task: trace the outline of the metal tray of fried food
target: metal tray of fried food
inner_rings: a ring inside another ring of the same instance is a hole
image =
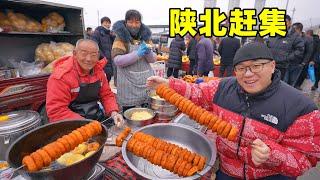
[[[122,146],[122,154],[125,161],[130,168],[139,175],[145,178],[150,179],[197,179],[204,175],[211,169],[215,162],[216,158],[216,145],[209,141],[205,135],[201,132],[190,127],[186,125],[175,123],[158,123],[143,127],[135,131],[136,132],[140,131],[144,133],[148,134],[166,141],[180,146],[186,148],[191,151],[199,154],[207,158],[206,166],[203,170],[192,176],[183,178],[171,172],[151,163],[145,159],[141,157],[136,156],[130,152],[126,150],[127,142],[126,140]],[[127,140],[129,140],[132,135],[128,135]]]

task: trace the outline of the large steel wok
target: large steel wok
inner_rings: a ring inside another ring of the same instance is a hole
[[[211,169],[215,162],[216,158],[216,148],[215,144],[211,143],[204,134],[197,130],[193,129],[188,126],[180,124],[174,123],[159,123],[157,124],[149,125],[136,130],[136,132],[142,132],[167,141],[171,142],[180,146],[185,147],[194,152],[201,154],[207,158],[206,166],[202,171],[190,177],[182,178],[177,175],[170,172],[158,166],[152,164],[148,161],[140,157],[138,157],[133,154],[126,149],[127,143],[128,142],[124,142],[122,146],[122,154],[124,159],[130,168],[134,171],[139,175],[145,178],[150,179],[198,179],[205,174]],[[128,139],[132,138],[130,134],[127,138]]]
[[[26,155],[31,153],[44,146],[69,133],[73,130],[90,122],[90,120],[75,120],[71,121],[62,121],[55,123],[45,125],[27,133],[15,141],[9,148],[6,155],[9,165],[14,168],[19,168],[22,164],[22,158]],[[30,173],[23,169],[17,171],[23,175],[27,175],[33,179],[69,179],[67,180],[76,179],[81,179],[87,175],[97,163],[101,155],[105,143],[107,138],[107,131],[106,127],[102,126],[102,133],[92,138],[93,140],[97,142],[101,145],[98,151],[92,155],[85,159],[72,165],[65,167],[54,167],[50,170],[42,170],[34,173]]]

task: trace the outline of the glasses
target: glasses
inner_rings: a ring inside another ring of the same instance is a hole
[[[258,73],[262,71],[265,64],[267,64],[271,62],[272,61],[267,61],[269,62],[260,63],[256,63],[252,65],[248,66],[244,66],[240,65],[236,66],[235,67],[234,69],[236,74],[238,74],[242,75],[246,73],[248,68],[252,73]]]
[[[89,52],[85,50],[79,50],[79,54],[82,56],[86,56],[85,57],[88,55],[92,58],[98,58],[99,54],[98,52]]]

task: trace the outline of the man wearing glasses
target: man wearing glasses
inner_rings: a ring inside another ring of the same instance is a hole
[[[82,39],[77,42],[75,50],[73,52],[73,56],[64,56],[55,63],[53,72],[49,78],[47,85],[46,108],[49,120],[49,122],[53,122],[61,120],[84,119],[104,120],[108,116],[112,116],[116,125],[119,126],[122,124],[123,120],[122,116],[118,113],[119,109],[114,95],[110,88],[105,74],[103,69],[107,62],[105,58],[99,61],[99,47],[95,41],[87,39]]]
[[[220,161],[220,167],[216,174],[218,179],[282,179],[291,179],[301,175],[310,168],[315,166],[320,157],[320,131],[318,127],[320,122],[320,114],[314,102],[302,94],[301,92],[281,81],[280,71],[275,68],[276,65],[271,52],[265,44],[257,42],[253,42],[245,45],[237,51],[233,63],[236,76],[199,84],[190,84],[178,79],[171,79],[167,80],[159,77],[150,77],[147,82],[148,87],[155,87],[161,83],[166,83],[180,94],[188,98],[195,103],[212,112],[239,129],[236,141],[232,142],[224,138],[217,136],[215,140]]]

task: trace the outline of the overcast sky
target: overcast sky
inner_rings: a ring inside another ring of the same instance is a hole
[[[84,8],[85,26],[95,27],[100,25],[99,17],[107,16],[111,18],[112,23],[116,21],[124,18],[125,12],[129,9],[137,9],[143,14],[143,23],[148,24],[146,25],[168,24],[169,20],[169,8],[179,8],[190,7],[199,13],[203,13],[204,4],[204,0],[45,0],[48,1],[76,6]],[[320,15],[319,11],[320,5],[320,0],[289,0],[288,12],[287,13],[292,16],[294,7],[296,10],[293,17],[295,22],[303,22],[305,26],[316,25],[320,25]],[[266,0],[266,6],[271,7],[278,7],[284,10],[287,0]],[[254,0],[240,0],[240,8],[254,8]],[[228,6],[228,0],[217,0],[217,6],[221,8],[222,11],[226,11]]]

